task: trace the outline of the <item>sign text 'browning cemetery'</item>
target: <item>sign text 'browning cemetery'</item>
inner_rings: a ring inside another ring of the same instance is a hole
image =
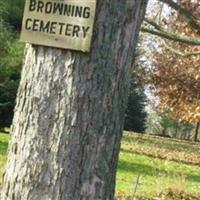
[[[85,51],[89,51],[90,47],[93,29],[94,17],[95,19],[96,0],[91,0],[87,1],[83,0],[26,0],[23,22],[22,29],[21,37],[21,41],[28,42],[34,44],[56,47],[61,48],[78,50]]]

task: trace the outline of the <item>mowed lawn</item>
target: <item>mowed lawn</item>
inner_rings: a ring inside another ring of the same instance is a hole
[[[124,135],[121,150],[117,176],[117,191],[118,195],[123,197],[132,196],[136,181],[138,176],[140,176],[136,194],[140,197],[148,197],[154,199],[153,197],[160,197],[156,199],[164,199],[168,200],[173,199],[192,199],[190,200],[200,199],[200,143],[196,143],[148,135],[125,132]],[[177,195],[177,197],[173,197],[173,195]],[[171,197],[165,197],[169,195]],[[184,164],[189,163],[191,164]]]
[[[9,138],[10,138],[8,134],[0,133],[0,185],[2,181],[3,168],[4,169],[5,164],[7,156],[7,151]]]
[[[157,197],[161,199],[200,199],[200,159],[198,156],[200,153],[200,143],[195,143],[152,136],[125,132],[122,144],[117,176],[117,196],[121,199],[131,199],[137,178],[139,175],[139,182],[136,193],[137,197],[146,197],[144,199],[155,199],[152,197]],[[2,177],[3,170],[6,159],[6,153],[9,139],[9,135],[0,133],[0,176]],[[171,197],[175,194],[179,197]],[[187,198],[186,194],[192,195]],[[165,197],[165,195],[170,195],[170,197]]]

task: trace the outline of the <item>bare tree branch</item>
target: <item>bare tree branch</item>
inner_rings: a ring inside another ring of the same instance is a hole
[[[156,30],[144,27],[142,27],[141,30],[143,32],[145,32],[155,35],[171,40],[179,42],[188,44],[193,45],[200,45],[200,40],[198,39],[186,36],[185,36],[172,32],[162,29],[163,30]]]
[[[198,26],[197,19],[192,13],[192,12],[182,7],[172,0],[158,0],[166,4],[175,10],[180,14],[186,18],[193,29],[194,28],[197,32],[199,35],[200,33],[200,26],[199,24]]]
[[[188,52],[182,52],[170,46],[164,41],[163,43],[166,48],[177,55],[185,57],[193,56],[198,55],[200,55],[200,51]]]
[[[155,28],[156,29],[161,31],[162,29],[162,27],[153,21],[147,18],[145,18],[144,21]]]

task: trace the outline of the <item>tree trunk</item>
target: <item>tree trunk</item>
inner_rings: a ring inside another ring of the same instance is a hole
[[[179,127],[177,122],[175,125],[175,136],[174,136],[177,140],[178,136],[178,131]]]
[[[124,118],[124,113],[126,105],[130,70],[134,55],[140,25],[142,21],[147,1],[143,0],[111,0],[107,1],[99,0],[97,4],[97,14],[91,52],[86,54],[79,52],[27,45],[21,81],[18,93],[12,129],[12,137],[1,196],[1,200],[110,200],[114,199],[115,178]]]
[[[200,124],[200,123],[199,121],[196,125],[195,130],[194,141],[197,142],[198,140],[198,136]]]
[[[162,135],[163,137],[167,137],[167,128],[165,127],[163,127],[162,131]]]

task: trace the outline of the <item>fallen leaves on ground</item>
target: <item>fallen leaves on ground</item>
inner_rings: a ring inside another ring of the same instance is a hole
[[[187,194],[183,191],[179,190],[170,189],[165,193],[161,193],[159,194],[155,197],[150,198],[144,197],[138,197],[134,199],[136,200],[200,200],[200,197],[197,197],[193,195],[189,194]],[[120,194],[117,194],[116,200],[133,200],[133,197],[129,196],[127,196],[123,193],[118,193]]]
[[[188,142],[179,140],[164,138],[156,136],[140,134],[133,133],[129,133],[125,132],[124,138],[125,138],[124,142],[122,144],[121,150],[144,155],[156,158],[164,159],[166,160],[180,162],[187,164],[196,165],[200,166],[200,143]],[[128,142],[125,142],[127,138]],[[132,141],[130,144],[130,140]],[[145,141],[146,138],[146,143]]]

